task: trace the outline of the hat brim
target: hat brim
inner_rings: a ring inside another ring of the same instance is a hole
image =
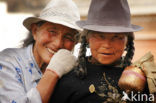
[[[91,24],[84,20],[84,22],[82,19],[81,21],[77,21],[76,24],[80,27],[84,29],[96,31],[101,32],[109,32],[107,33],[112,32],[110,33],[114,32],[118,33],[125,32],[135,32],[140,30],[144,28],[143,27],[139,27],[141,26],[130,24],[132,25],[128,27],[124,26],[110,26],[112,25],[106,26],[108,25],[104,26]]]
[[[31,24],[36,23],[40,21],[45,21],[57,24],[60,24],[68,27],[74,29],[78,31],[81,31],[82,29],[76,25],[76,22],[75,25],[73,25],[69,23],[62,21],[64,20],[58,20],[60,19],[56,20],[58,19],[51,20],[53,19],[48,20],[37,17],[29,17],[27,18],[23,21],[23,25],[30,31],[31,31]]]

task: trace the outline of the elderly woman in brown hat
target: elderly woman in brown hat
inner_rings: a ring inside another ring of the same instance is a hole
[[[76,21],[80,20],[80,17],[77,6],[75,4],[72,0],[53,0],[44,8],[39,17],[30,17],[24,20],[23,24],[32,34],[25,40],[24,48],[14,48],[3,50],[5,51],[0,52],[0,103],[47,103],[51,94],[52,94],[55,85],[58,79],[71,70],[76,62],[75,58],[70,51],[72,51],[74,46],[77,41],[75,37],[78,33],[80,29],[76,24]]]
[[[85,30],[82,32],[81,41],[81,45],[78,59],[78,63],[74,70],[69,73],[59,80],[57,85],[51,98],[52,103],[119,103],[123,102],[122,95],[123,91],[118,87],[118,82],[124,68],[130,65],[133,57],[134,51],[134,42],[133,44],[134,37],[133,32],[138,31],[142,29],[142,27],[135,25],[130,24],[130,12],[127,0],[92,0],[89,10],[88,16],[87,20],[82,21],[78,21],[77,24]],[[87,48],[90,48],[91,52],[91,56],[86,57]],[[145,94],[147,89],[144,90]]]

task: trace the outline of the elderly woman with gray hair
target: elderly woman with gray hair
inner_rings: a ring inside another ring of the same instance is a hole
[[[54,103],[126,103],[122,98],[123,91],[119,88],[118,83],[120,77],[125,67],[129,66],[133,57],[134,53],[134,46],[133,39],[134,41],[134,36],[133,32],[138,31],[142,29],[140,26],[134,25],[130,23],[130,12],[127,0],[92,0],[89,10],[88,19],[83,21],[78,21],[77,24],[84,29],[81,36],[81,43],[79,55],[77,65],[74,70],[69,73],[59,80],[53,93],[51,100]],[[88,46],[91,52],[91,56],[86,57],[86,53]],[[148,89],[146,87],[143,93],[148,93]],[[141,100],[140,97],[136,99]],[[145,101],[144,97],[142,101]],[[128,100],[132,101],[129,98]]]
[[[76,60],[74,56],[73,56],[71,52],[74,46],[77,42],[76,37],[81,29],[76,25],[76,21],[80,20],[80,17],[77,6],[75,4],[72,0],[53,0],[44,8],[39,17],[30,17],[24,20],[23,24],[31,33],[25,41],[24,47],[20,48],[12,48],[4,50],[0,53],[0,103],[47,103],[59,78],[60,78],[65,74],[71,70],[75,64]]]

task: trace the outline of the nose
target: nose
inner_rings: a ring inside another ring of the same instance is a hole
[[[57,36],[54,41],[54,45],[56,50],[61,49],[59,48],[63,48],[63,41],[61,36]]]
[[[103,48],[107,48],[107,49],[111,48],[111,40],[109,39],[105,39],[104,41],[103,39],[102,46]]]

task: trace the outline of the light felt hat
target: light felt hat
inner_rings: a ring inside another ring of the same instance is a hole
[[[129,6],[127,0],[92,0],[91,4],[89,9],[88,16],[87,20],[82,21],[78,21],[77,24],[84,29],[96,31],[103,32],[131,32],[138,31],[142,29],[142,27],[135,25],[131,24],[130,16],[131,18]]]
[[[73,29],[75,29],[79,31],[82,29],[78,27],[76,23],[76,21],[80,20],[80,15],[77,7],[75,3],[71,0],[51,0],[47,5],[41,12],[39,17],[31,17],[27,18],[23,21],[23,25],[30,31],[31,29],[31,25],[32,23],[36,23],[40,21],[46,21],[54,23],[63,25]]]

